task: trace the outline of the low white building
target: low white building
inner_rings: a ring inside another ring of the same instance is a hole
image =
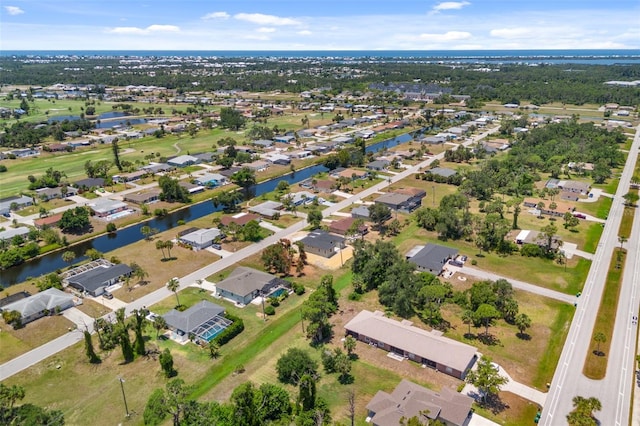
[[[216,240],[224,237],[224,234],[217,228],[210,228],[208,229],[200,229],[198,230],[179,237],[178,240],[181,243],[190,246],[194,251],[198,251],[206,248],[212,245]]]

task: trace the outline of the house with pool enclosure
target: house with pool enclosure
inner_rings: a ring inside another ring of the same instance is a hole
[[[194,342],[206,343],[214,338],[233,323],[224,316],[225,312],[224,308],[206,300],[203,300],[184,311],[180,311],[173,309],[163,316],[171,333],[171,339],[181,342],[187,342],[191,336]]]
[[[276,297],[280,295],[284,292],[288,292],[291,285],[288,281],[279,278],[270,274],[248,267],[238,267],[225,279],[216,284],[216,292],[217,296],[230,300],[239,306],[245,306],[257,297]]]

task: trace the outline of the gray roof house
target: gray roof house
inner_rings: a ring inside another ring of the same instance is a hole
[[[478,351],[475,347],[444,337],[437,331],[429,331],[413,326],[412,322],[407,320],[399,321],[385,317],[383,312],[378,311],[374,312],[363,310],[344,326],[348,334],[364,342],[409,359],[462,380],[476,361]]]
[[[176,157],[167,161],[168,164],[177,167],[186,167],[200,162],[200,158],[194,157],[190,155],[182,155],[177,157]]]
[[[390,164],[390,160],[382,160],[378,159],[380,160],[375,160],[367,164],[366,167],[367,169],[372,170],[379,171],[386,170]]]
[[[281,288],[290,288],[290,283],[270,274],[248,267],[238,267],[224,280],[216,284],[217,295],[231,300],[240,305],[245,305],[249,303],[258,296],[263,295],[267,296]]]
[[[212,245],[215,240],[219,239],[224,237],[224,234],[217,228],[210,228],[208,229],[200,229],[179,237],[178,240],[181,243],[190,246],[194,251],[198,251],[208,247]]]
[[[30,233],[30,229],[27,227],[19,227],[17,228],[9,228],[3,231],[0,231],[0,241],[9,240],[13,239],[15,236],[19,236],[23,237]]]
[[[32,296],[13,302],[2,307],[1,311],[17,311],[21,313],[23,324],[33,321],[46,315],[54,313],[56,310],[61,311],[69,308],[75,305],[73,296],[58,289],[54,288],[50,288]]]
[[[356,207],[351,210],[351,214],[353,218],[361,218],[367,220],[369,219],[369,210],[368,206],[361,205]]]
[[[425,246],[415,246],[406,256],[409,261],[415,264],[418,270],[424,272],[429,272],[436,275],[442,273],[444,266],[449,260],[455,258],[459,252],[455,249],[430,243]]]
[[[227,184],[229,182],[228,178],[223,175],[216,173],[206,173],[203,175],[195,178],[194,181],[196,184],[205,186],[209,187],[213,187]]]
[[[247,208],[249,212],[257,214],[269,218],[273,218],[277,214],[279,214],[284,204],[278,202],[272,201],[267,201],[256,206]]]
[[[6,198],[0,200],[0,214],[5,215],[9,214],[12,204],[13,206],[14,202],[18,209],[29,206],[33,204],[33,198],[23,195],[20,196],[14,196]]]
[[[204,300],[183,311],[179,311],[174,309],[162,316],[167,324],[168,328],[172,330],[172,337],[177,340],[187,340],[192,333],[198,341],[208,342],[230,325],[232,322],[224,317],[225,309],[222,307],[206,300]]]
[[[425,171],[429,173],[447,178],[452,176],[456,174],[457,172],[458,171],[449,168],[437,167]]]
[[[329,258],[336,254],[337,252],[345,247],[345,238],[327,232],[322,230],[317,230],[309,233],[307,236],[300,240],[304,244],[304,248],[306,252],[315,254],[327,258]]]
[[[127,204],[121,201],[109,199],[105,197],[101,198],[98,198],[92,201],[89,206],[96,216],[103,218],[116,213],[127,210],[129,208]]]
[[[473,398],[458,393],[451,389],[444,387],[439,393],[418,385],[407,380],[403,379],[391,394],[380,390],[367,405],[368,417],[373,426],[398,426],[402,417],[406,419],[417,417],[420,424],[429,424],[433,420],[438,420],[449,426],[467,426],[471,420]]]
[[[133,272],[132,268],[125,264],[118,264],[112,265],[102,264],[92,269],[66,278],[68,285],[78,290],[89,294],[94,297],[102,295],[106,290],[107,287],[116,283]]]

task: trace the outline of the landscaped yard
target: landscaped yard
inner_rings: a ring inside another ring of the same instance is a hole
[[[69,332],[70,328],[74,329],[76,325],[61,315],[54,315],[42,318],[27,324],[22,328],[15,330],[4,322],[0,322],[0,363],[6,362],[17,356],[46,343]]]

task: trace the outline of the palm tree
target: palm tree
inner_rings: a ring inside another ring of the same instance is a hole
[[[170,291],[174,292],[177,300],[177,306],[180,307],[180,303],[177,291],[179,290],[180,284],[179,280],[175,277],[170,279],[167,283],[167,287]]]
[[[164,250],[165,246],[165,242],[164,242],[160,240],[156,241],[156,249],[162,250],[163,260],[166,259],[165,253]]]
[[[596,342],[597,343],[596,354],[601,354],[600,349],[599,350],[600,346],[601,343],[605,343],[607,339],[605,334],[601,332],[599,332],[594,335],[594,339]]]
[[[218,343],[213,339],[212,340],[208,342],[208,348],[210,352],[210,357],[213,359],[217,359],[220,355],[220,347]]]
[[[623,248],[623,244],[628,241],[628,238],[625,236],[618,236],[618,240],[620,243],[620,250],[624,249]]]
[[[168,258],[171,259],[171,254],[170,252],[171,250],[174,246],[173,242],[170,240],[169,240],[165,242],[164,245],[167,250],[168,254]]]
[[[156,339],[160,338],[159,337],[159,333],[163,330],[167,328],[167,324],[165,319],[161,316],[156,316],[153,321],[154,321],[153,327],[156,329]]]
[[[144,269],[138,266],[138,267],[134,269],[134,274],[138,280],[139,283],[143,282],[145,278],[147,278],[149,275]]]

